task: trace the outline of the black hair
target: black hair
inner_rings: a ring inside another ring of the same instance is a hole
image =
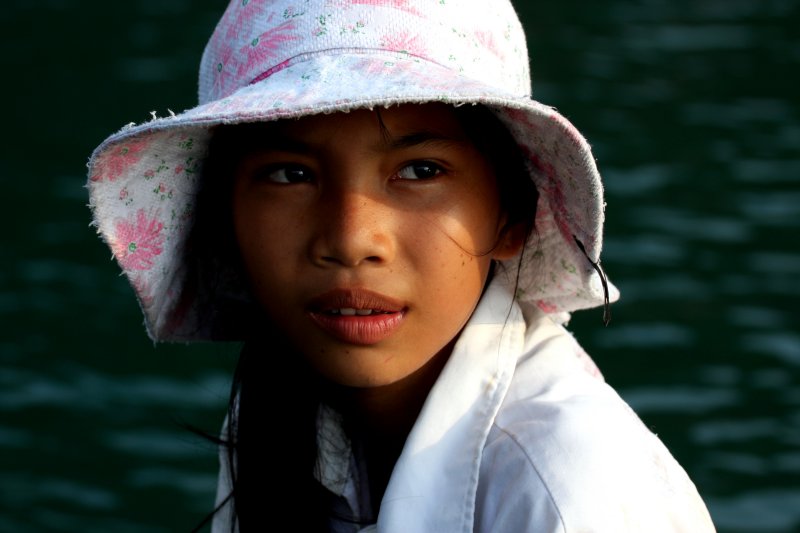
[[[273,516],[289,517],[295,529],[305,531],[328,531],[330,518],[368,525],[378,518],[331,515],[330,493],[317,482],[314,473],[317,463],[317,413],[326,385],[278,332],[270,330],[257,306],[253,304],[248,323],[242,325],[247,334],[233,379],[227,415],[227,429],[221,440],[227,454],[232,491],[228,498],[233,509],[232,532],[238,527],[240,533],[263,529],[263,522]],[[244,277],[234,236],[231,207],[233,165],[262,139],[265,123],[217,126],[213,131],[196,206],[196,219],[190,240],[190,262],[195,282],[210,289],[207,298],[215,298],[214,287],[225,285],[219,272],[237,272],[244,285]],[[509,131],[489,108],[477,104],[455,107],[455,114],[467,136],[490,163],[497,180],[500,202],[507,218],[506,229],[521,225],[526,237],[533,231],[538,194],[521,151]],[[263,376],[272,375],[271,384],[288,383],[292,386],[265,385]]]
[[[499,194],[500,204],[507,217],[506,227],[521,224],[527,238],[534,230],[536,210],[539,194],[528,170],[525,159],[516,141],[506,127],[489,108],[479,105],[464,105],[456,109],[456,115],[467,136],[490,163],[496,177]]]

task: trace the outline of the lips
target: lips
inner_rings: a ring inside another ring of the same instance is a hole
[[[374,292],[362,289],[335,289],[311,299],[307,307],[309,316],[325,332],[336,339],[349,344],[362,345],[375,344],[391,336],[401,326],[408,308],[400,301]]]

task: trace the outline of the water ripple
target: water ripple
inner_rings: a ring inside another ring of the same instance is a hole
[[[748,492],[727,498],[717,497],[705,498],[718,529],[733,532],[784,533],[790,531],[796,531],[796,527],[800,524],[800,490],[792,489],[781,490],[777,489],[763,490],[750,489]]]
[[[618,168],[610,169],[605,169],[604,174],[606,190],[610,193],[619,196],[644,196],[653,193],[670,182],[674,170],[671,166],[653,164],[623,170]]]
[[[699,50],[707,51],[712,50],[727,50],[746,49],[752,46],[755,41],[755,34],[752,27],[741,25],[720,25],[708,24],[686,25],[631,25],[627,26],[625,32],[622,36],[622,44],[633,51],[657,50],[662,51],[683,52]]]
[[[743,215],[757,224],[773,226],[780,226],[784,228],[800,226],[800,193],[792,191],[777,192],[744,193],[739,195],[738,208]],[[800,172],[800,165],[797,170]]]
[[[644,227],[658,229],[669,234],[681,235],[684,247],[687,240],[704,240],[716,243],[723,242],[749,242],[753,236],[749,222],[740,218],[716,216],[696,213],[678,209],[650,206],[631,209],[631,224],[637,227]]]
[[[740,395],[736,391],[728,389],[714,389],[684,386],[680,387],[665,387],[649,386],[645,388],[625,388],[623,395],[626,401],[638,412],[642,413],[667,412],[700,414],[710,412],[723,407],[734,406],[740,401]]]
[[[597,343],[606,348],[612,348],[631,347],[645,350],[668,347],[688,347],[695,341],[695,335],[693,331],[686,327],[671,323],[625,323],[627,324],[605,330],[603,335],[597,337]]]
[[[201,496],[208,496],[210,487],[216,487],[217,483],[216,473],[202,472],[187,472],[183,470],[160,468],[147,468],[138,470],[130,475],[130,483],[134,486],[140,488],[167,487]]]
[[[757,306],[730,306],[725,310],[732,325],[740,327],[778,329],[785,327],[788,323],[784,312],[772,308]]]
[[[159,457],[163,459],[185,459],[190,452],[203,449],[204,454],[206,446],[202,445],[193,434],[187,434],[184,439],[177,438],[175,432],[171,432],[151,430],[143,430],[139,427],[131,430],[115,432],[107,434],[104,439],[108,446],[115,450],[124,452],[128,455],[137,455],[145,457]]]
[[[692,437],[694,441],[705,445],[718,445],[722,443],[741,442],[749,442],[758,438],[768,438],[780,432],[782,424],[778,419],[758,418],[756,419],[719,419],[706,421],[701,425],[692,428]]]
[[[785,331],[783,332],[777,332],[761,334],[747,334],[742,336],[741,341],[741,346],[743,350],[772,356],[784,362],[793,366],[800,366],[800,335]]]

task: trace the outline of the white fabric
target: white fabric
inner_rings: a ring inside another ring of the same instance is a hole
[[[647,532],[714,532],[708,512],[691,481],[656,436],[647,429],[614,390],[605,383],[591,360],[567,331],[533,306],[521,309],[501,283],[492,282],[461,335],[448,362],[429,395],[394,470],[381,505],[377,527],[362,530],[386,533],[499,532]],[[229,492],[224,475],[220,480],[220,495]],[[218,522],[212,532],[228,531]]]

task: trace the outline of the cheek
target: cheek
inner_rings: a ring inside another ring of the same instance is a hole
[[[434,293],[439,306],[456,315],[462,314],[466,302],[477,298],[484,286],[491,264],[491,250],[495,242],[494,223],[461,216],[457,210],[452,210],[446,213],[436,215],[428,214],[423,217],[415,217],[416,223],[406,226],[406,255],[420,282],[425,284],[425,290]]]
[[[251,286],[257,291],[281,277],[279,269],[287,265],[291,255],[291,245],[297,242],[297,227],[291,223],[277,211],[261,202],[241,198],[234,201],[233,210],[234,234],[238,250]]]
[[[503,221],[498,202],[492,189],[480,189],[475,194],[465,195],[437,212],[428,215],[429,227],[434,228],[449,239],[459,250],[470,256],[478,257],[490,254],[497,243]]]

